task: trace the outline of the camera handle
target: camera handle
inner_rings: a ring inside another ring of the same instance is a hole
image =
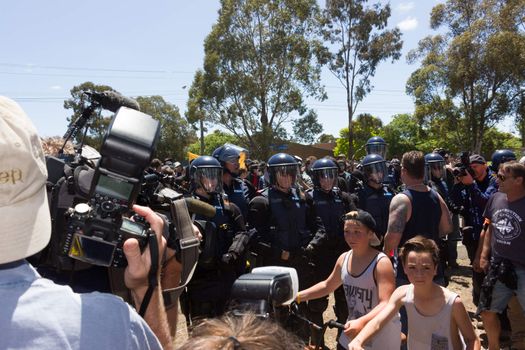
[[[139,312],[140,317],[144,317],[146,311],[150,301],[153,293],[155,289],[158,285],[158,280],[157,276],[159,265],[159,249],[157,239],[155,233],[150,228],[148,231],[148,243],[150,251],[151,261],[151,265],[150,270],[148,276],[148,288],[146,292],[140,307]]]

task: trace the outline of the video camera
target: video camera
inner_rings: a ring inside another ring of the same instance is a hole
[[[460,163],[455,166],[452,170],[454,177],[462,177],[467,175],[468,172],[471,176],[474,176],[474,172],[470,165],[470,157],[471,153],[469,151],[465,151],[463,152],[462,152],[458,155],[460,159]]]
[[[137,216],[131,219],[122,215],[129,214],[140,190],[144,171],[150,164],[160,133],[160,123],[148,115],[127,107],[120,107],[114,116],[105,137],[100,151],[101,157],[95,169],[89,193],[88,203],[80,203],[66,211],[66,232],[63,240],[62,253],[71,257],[91,264],[103,266],[124,267],[127,263],[121,247],[127,238],[136,238],[143,249],[147,244],[150,230],[147,224]]]
[[[279,320],[282,318],[282,309],[288,309],[288,307],[295,299],[297,295],[299,285],[297,271],[293,268],[274,266],[268,266],[266,267],[254,268],[251,273],[242,275],[234,282],[231,292],[231,308],[233,313],[237,315],[241,315],[248,312],[253,312],[258,316],[264,318],[271,318]]]

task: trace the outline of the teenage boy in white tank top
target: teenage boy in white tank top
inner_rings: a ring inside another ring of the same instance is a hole
[[[344,218],[345,222],[344,228],[345,240],[352,250],[343,254],[339,257],[331,274],[326,280],[298,293],[297,302],[302,302],[322,297],[332,292],[342,285],[345,291],[349,314],[344,330],[339,339],[338,349],[347,349],[349,341],[358,334],[361,329],[376,315],[385,307],[395,287],[395,278],[392,264],[385,254],[371,247],[381,244],[374,232],[375,228],[375,222],[372,216],[366,211],[358,210],[347,213]],[[366,349],[382,350],[387,349],[399,349],[401,338],[401,326],[398,318],[394,317],[372,340]]]
[[[433,282],[433,278],[437,271],[437,265],[439,261],[439,249],[434,241],[420,236],[416,236],[405,243],[400,252],[400,257],[405,272],[411,284],[401,286],[394,291],[386,307],[372,320],[368,323],[349,345],[349,349],[363,349],[368,340],[395,316],[402,305],[406,306],[408,319],[408,350],[426,350],[430,349],[451,350],[465,349],[470,350],[477,350],[481,349],[480,341],[475,332],[466,310],[459,296],[445,288]],[[388,347],[387,349],[398,349],[398,347]]]

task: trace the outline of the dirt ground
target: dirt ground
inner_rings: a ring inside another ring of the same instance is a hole
[[[459,266],[456,268],[447,270],[450,280],[448,288],[460,295],[474,324],[476,331],[481,336],[482,344],[485,348],[487,347],[486,338],[483,330],[481,321],[473,317],[476,309],[472,301],[471,291],[472,285],[470,264],[465,247],[458,241],[458,257],[457,261]],[[175,343],[175,348],[181,345],[187,338],[187,334],[184,315],[179,314],[179,318]],[[335,349],[337,342],[337,329],[328,329],[325,334],[325,345],[330,349]],[[325,322],[335,318],[332,307],[334,298],[330,297],[330,304],[328,309],[324,315]]]

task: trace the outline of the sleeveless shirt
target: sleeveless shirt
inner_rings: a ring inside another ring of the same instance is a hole
[[[429,316],[425,316],[419,313],[414,304],[414,287],[411,283],[407,288],[404,304],[407,312],[408,322],[408,349],[413,350],[426,350],[430,349],[441,350],[452,350],[453,346],[451,339],[451,330],[452,306],[458,295],[444,288],[445,292],[446,303],[436,315]]]
[[[353,251],[350,251],[345,254],[341,275],[344,290],[348,308],[348,317],[347,321],[356,319],[370,312],[378,303],[378,292],[374,274],[377,263],[380,259],[388,257],[383,253],[378,253],[366,268],[357,276],[351,275],[348,270],[348,261]],[[366,349],[375,349],[379,350],[390,349],[400,349],[400,337],[401,327],[399,319],[399,315],[395,315],[364,347]],[[342,332],[338,342],[346,349],[351,340]]]

